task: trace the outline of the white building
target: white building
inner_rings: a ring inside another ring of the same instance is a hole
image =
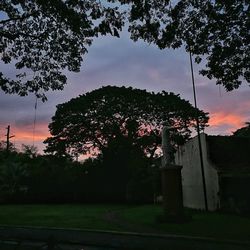
[[[250,209],[250,138],[244,138],[228,136],[209,136],[203,133],[202,132],[201,137],[202,152],[204,167],[204,172],[207,195],[208,209],[212,211],[220,209],[243,212]],[[179,148],[175,156],[176,164],[183,166],[182,171],[183,202],[185,207],[200,209],[205,209],[205,205],[203,187],[201,166],[199,154],[198,137],[196,136]]]

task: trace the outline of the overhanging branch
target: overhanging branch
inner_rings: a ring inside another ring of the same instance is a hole
[[[3,20],[0,21],[0,24],[5,24],[9,22],[16,21],[23,21],[23,20],[35,15],[35,14],[39,13],[37,12],[39,11],[35,12],[25,15],[17,17],[15,17]]]

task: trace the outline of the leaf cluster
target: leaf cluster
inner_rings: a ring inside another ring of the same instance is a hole
[[[166,0],[150,0],[146,1],[128,0],[116,0],[122,4],[126,4],[128,9],[129,29],[131,33],[131,38],[135,41],[142,39],[150,43],[155,43],[161,50],[170,47],[175,49],[185,45],[186,50],[195,55],[196,62],[200,63],[202,59],[206,59],[206,67],[199,72],[210,79],[215,78],[217,84],[221,84],[229,91],[237,88],[241,85],[242,81],[250,82],[250,66],[249,62],[250,48],[249,42],[250,38],[249,34],[250,20],[250,2],[247,0],[232,0],[226,1],[214,0],[180,0],[176,1]]]
[[[0,4],[0,10],[5,16],[0,22],[0,48],[1,60],[7,64],[14,65],[17,71],[16,78],[11,78],[0,72],[0,87],[5,93],[16,94],[23,96],[31,92],[35,93],[39,97],[46,101],[45,92],[49,90],[62,90],[67,81],[66,77],[62,70],[67,70],[77,72],[80,70],[83,55],[87,52],[87,48],[91,45],[93,38],[99,35],[105,35],[110,34],[115,36],[119,36],[118,32],[121,28],[123,23],[122,17],[122,13],[118,12],[117,8],[106,7],[102,5],[100,1],[50,0],[3,0]]]
[[[3,17],[0,21],[0,53],[2,62],[15,67],[17,76],[11,77],[0,71],[0,87],[5,93],[16,94],[23,96],[31,92],[46,101],[45,92],[51,90],[62,90],[67,81],[64,70],[78,72],[88,48],[92,43],[94,37],[101,35],[110,35],[119,37],[119,32],[127,22],[131,39],[135,41],[142,39],[150,43],[156,44],[160,49],[185,47],[187,51],[195,55],[195,60],[198,64],[203,60],[207,63],[200,73],[211,79],[216,79],[216,84],[221,84],[229,91],[238,88],[243,81],[250,83],[249,57],[250,53],[249,36],[250,16],[249,0],[231,0],[227,1],[215,0],[180,0],[176,1],[166,0],[149,0],[145,1],[133,0],[108,0],[104,1],[92,0],[1,0],[0,9]]]
[[[151,93],[144,90],[122,87],[106,86],[72,99],[68,102],[57,106],[57,110],[49,126],[51,136],[44,142],[48,144],[46,151],[51,153],[55,153],[61,155],[88,154],[98,154],[110,145],[113,141],[122,143],[124,140],[131,145],[135,145],[139,148],[149,157],[153,157],[161,142],[160,136],[163,122],[168,121],[174,129],[173,138],[176,142],[184,142],[191,134],[191,129],[195,127],[196,116],[200,121],[201,127],[204,128],[208,120],[207,114],[200,110],[196,109],[187,101],[172,93],[168,93],[164,91],[160,93]]]
[[[233,132],[233,136],[242,137],[250,137],[250,122],[246,122],[246,126],[243,127],[238,129],[237,130]]]

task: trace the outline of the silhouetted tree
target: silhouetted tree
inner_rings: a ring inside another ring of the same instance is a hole
[[[49,126],[52,137],[47,138],[45,141],[47,145],[46,152],[54,153],[63,156],[88,153],[95,154],[104,153],[107,148],[112,144],[116,143],[117,148],[124,146],[124,142],[133,147],[142,150],[147,157],[153,157],[161,142],[160,135],[163,121],[168,121],[176,130],[175,137],[176,141],[184,141],[191,135],[191,128],[195,126],[196,109],[187,101],[172,93],[162,92],[157,94],[131,88],[106,86],[72,99],[68,102],[57,106],[57,110]],[[199,110],[197,111],[202,129],[206,125],[208,118],[207,114]]]
[[[208,61],[201,73],[211,79],[217,79],[217,84],[222,84],[229,91],[239,87],[243,79],[250,83],[249,56],[249,28],[250,23],[249,8],[249,1],[245,0],[214,1],[210,0],[199,1],[189,0],[149,0],[145,1],[125,0],[109,0],[105,1],[93,0],[64,0],[28,0],[24,1],[18,0],[1,0],[0,7],[2,18],[0,22],[0,34],[1,39],[0,46],[1,60],[5,63],[14,63],[17,70],[16,78],[10,78],[0,72],[0,86],[4,92],[25,95],[32,91],[39,97],[46,99],[44,92],[50,90],[62,89],[66,81],[66,77],[61,70],[79,71],[83,55],[87,52],[87,48],[92,42],[94,36],[110,34],[114,36],[119,36],[118,32],[127,21],[132,40],[142,39],[150,43],[154,43],[161,49],[170,47],[178,48],[184,45],[187,51],[191,51],[196,56],[195,60],[198,64],[204,57]],[[124,12],[126,12],[128,20],[126,20]]]
[[[243,128],[237,129],[234,133],[233,131],[233,136],[244,137],[250,137],[250,122],[246,122],[246,126],[242,127]]]
[[[24,186],[22,182],[24,178],[28,175],[27,171],[26,166],[21,163],[22,162],[14,161],[9,159],[0,164],[0,193],[2,192],[11,195],[15,194],[22,191],[26,190],[26,186]]]
[[[5,141],[0,141],[0,163],[1,165],[1,161],[6,159],[9,158],[15,157],[18,153],[18,150],[12,142],[9,142],[9,147],[7,151],[7,142]]]
[[[187,51],[191,51],[196,57],[195,59],[198,64],[202,59],[207,58],[205,68],[200,72],[210,79],[215,78],[218,84],[222,84],[229,91],[238,88],[243,80],[250,82],[250,45],[249,41],[250,11],[250,2],[247,0],[233,0],[223,1],[205,0],[201,1],[191,0],[179,0],[175,1],[167,0],[149,0],[145,1],[125,0],[113,0],[116,2],[127,5],[130,25],[129,30],[134,41],[142,39],[150,43],[154,43],[161,49],[171,47],[175,49],[184,45]]]
[[[72,71],[78,72],[82,61],[82,57],[87,51],[87,47],[92,44],[92,39],[100,34],[103,35],[109,34],[117,36],[122,24],[122,18],[120,13],[115,9],[104,5],[99,1],[85,0],[87,1],[57,0],[2,0],[0,4],[1,17],[0,24],[0,48],[1,60],[5,63],[15,65],[16,71],[16,78],[10,78],[6,75],[0,72],[0,86],[3,91],[7,93],[16,93],[22,96],[26,95],[30,92],[34,92],[39,97],[46,99],[44,92],[50,90],[61,90],[66,82],[66,76],[61,71],[65,69]]]
[[[22,153],[26,155],[31,158],[35,158],[38,154],[38,148],[36,146],[32,145],[30,145],[22,144]]]

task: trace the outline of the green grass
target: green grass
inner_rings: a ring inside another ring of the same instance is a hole
[[[102,218],[104,214],[111,210],[118,210],[124,207],[119,205],[0,205],[0,224],[5,225],[30,226],[48,227],[69,228],[91,229],[106,230],[114,230],[118,228],[116,226],[103,220]]]
[[[218,239],[239,240],[245,240],[250,241],[250,218],[236,215],[229,214],[225,214],[214,212],[203,212],[192,210],[186,211],[192,216],[192,220],[189,222],[181,224],[167,223],[157,223],[155,219],[157,215],[162,214],[162,207],[153,205],[149,206],[144,206],[131,208],[124,211],[121,215],[127,222],[142,224],[148,227],[151,227],[159,230],[163,232],[181,235],[186,235],[202,237],[209,237]]]
[[[219,239],[240,240],[246,240],[250,241],[250,218],[234,215],[215,213],[208,213],[196,211],[191,211],[193,219],[190,222],[182,224],[164,223],[157,223],[155,219],[162,211],[162,207],[154,205],[136,206],[114,205],[0,205],[0,224],[5,225],[30,226],[71,228],[105,230],[110,230],[127,231],[127,227],[121,223],[123,221],[135,226],[135,230],[143,233],[143,226],[146,229],[151,228],[163,233],[187,235],[205,237],[211,237]],[[121,220],[120,223],[108,221],[103,219],[104,215],[109,211],[116,211]]]

